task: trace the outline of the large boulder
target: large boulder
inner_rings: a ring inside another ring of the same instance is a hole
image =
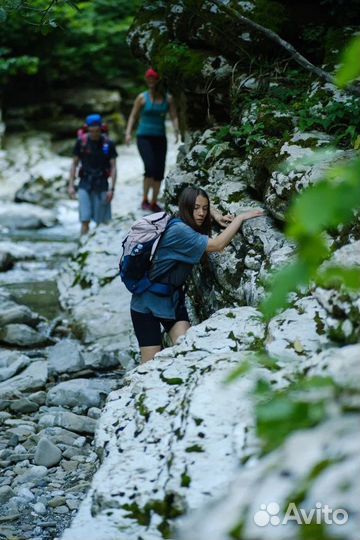
[[[94,540],[100,529],[103,539],[138,537],[161,538],[162,533],[169,534],[169,528],[173,520],[189,508],[196,508],[214,497],[215,493],[224,493],[239,463],[257,455],[259,449],[253,431],[253,404],[246,397],[259,377],[269,381],[275,378],[275,386],[288,384],[256,361],[251,351],[260,346],[265,336],[265,325],[259,312],[250,307],[221,310],[207,321],[191,329],[176,346],[165,350],[152,361],[135,369],[126,376],[123,387],[110,395],[97,432],[96,443],[98,451],[103,457],[103,464],[96,476],[91,490],[71,528],[65,532],[64,539],[87,537]],[[244,375],[230,385],[224,383],[236,368],[243,368]],[[137,517],[147,515],[145,522]],[[249,371],[249,364],[255,369]]]
[[[329,286],[316,287],[313,294],[318,301],[327,313],[328,317],[327,321],[329,334],[333,340],[341,344],[352,343],[358,343],[360,324],[360,299],[357,291],[347,289],[338,282],[330,282]],[[325,270],[334,266],[347,270],[360,271],[359,266],[358,252],[360,247],[360,240],[347,243],[335,251],[329,260],[322,264],[321,270]]]
[[[310,533],[311,527],[320,526],[328,538],[339,537],[346,540],[356,537],[358,529],[359,510],[354,502],[359,496],[357,479],[359,474],[358,446],[355,441],[359,434],[359,425],[357,416],[349,414],[347,418],[335,418],[313,429],[300,431],[290,436],[284,445],[251,468],[246,468],[235,476],[225,496],[215,504],[209,505],[179,526],[176,538],[186,540],[191,537],[201,540],[212,538],[220,538],[224,540],[238,539],[279,540],[299,540],[304,538],[303,533],[309,532],[312,538],[317,538]],[[303,514],[310,517],[307,527]],[[311,523],[311,515],[315,516],[316,511],[315,525]]]

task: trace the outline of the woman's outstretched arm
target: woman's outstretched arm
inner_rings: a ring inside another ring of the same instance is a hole
[[[138,95],[134,102],[134,104],[128,119],[125,136],[125,140],[127,145],[131,144],[132,132],[133,130],[135,125],[138,120],[140,113],[141,110],[144,104],[144,101],[143,94],[139,94],[141,95]]]
[[[255,210],[253,211],[249,211],[235,217],[233,220],[221,234],[214,238],[209,238],[207,249],[206,252],[219,252],[223,250],[231,241],[235,235],[238,231],[242,223],[246,220],[257,217],[263,216],[263,210]]]

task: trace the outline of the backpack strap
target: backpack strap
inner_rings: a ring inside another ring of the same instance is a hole
[[[157,294],[161,296],[169,296],[175,291],[175,287],[169,284],[162,283],[158,282],[153,282],[152,284],[147,290],[153,293]]]
[[[147,290],[161,296],[169,296],[173,294],[178,287],[176,287],[169,283],[157,281],[151,281],[151,284]],[[182,222],[181,218],[175,217],[171,217],[168,224],[166,230],[174,224],[177,223]],[[175,261],[174,265],[164,274],[155,279],[162,279],[170,274],[179,263]]]

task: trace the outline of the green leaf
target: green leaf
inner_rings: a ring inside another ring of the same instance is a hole
[[[231,383],[233,382],[243,375],[244,375],[249,372],[251,368],[251,364],[246,360],[245,360],[229,374],[225,380],[225,383]]]
[[[231,143],[227,142],[223,142],[225,143],[219,143],[214,145],[209,151],[206,156],[206,160],[210,158],[217,158],[224,152],[229,149]]]
[[[319,272],[319,273],[316,277],[316,281],[320,286],[330,288],[337,288],[343,286],[348,289],[353,290],[360,290],[360,268],[346,268],[338,266],[333,266]]]
[[[360,184],[358,181],[358,173],[360,169],[360,160],[356,160],[350,164],[332,168],[327,174],[327,179],[310,188],[302,193],[295,201],[288,214],[290,224],[287,231],[292,238],[299,238],[303,235],[312,235],[317,234],[325,229],[335,227],[339,224],[343,224],[349,222],[353,217],[354,211],[357,209],[358,201],[360,197]]]
[[[359,60],[360,56],[360,36],[355,36],[346,48],[343,53],[342,58],[342,65],[338,71],[335,78],[336,84],[340,87],[344,87],[348,85],[353,80],[360,76],[360,64]]]
[[[268,321],[279,309],[286,307],[288,303],[288,295],[291,291],[295,291],[300,286],[309,282],[311,271],[304,261],[297,260],[296,262],[283,268],[274,275],[270,283],[270,294],[263,302],[260,307],[260,308],[265,317]]]

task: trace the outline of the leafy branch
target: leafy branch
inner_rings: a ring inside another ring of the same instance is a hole
[[[346,268],[328,263],[324,269],[323,262],[330,258],[331,254],[324,232],[334,230],[340,225],[345,225],[351,223],[358,211],[358,203],[360,196],[360,186],[358,178],[360,167],[360,158],[344,160],[342,164],[333,167],[329,169],[322,180],[314,186],[306,190],[295,199],[288,213],[288,223],[286,231],[287,236],[297,242],[298,249],[295,261],[278,272],[274,274],[270,282],[271,293],[262,304],[262,310],[266,318],[271,318],[277,311],[287,306],[289,293],[298,289],[302,286],[308,286],[311,281],[327,287],[333,286],[342,287],[348,290],[358,290],[360,283],[360,274],[358,268]],[[357,48],[352,41],[344,52],[344,63],[337,74],[337,79],[344,86],[360,75],[360,67],[358,61]],[[323,155],[320,151],[315,154],[312,162],[308,161],[307,165],[323,161]],[[300,166],[305,164],[303,159]]]

